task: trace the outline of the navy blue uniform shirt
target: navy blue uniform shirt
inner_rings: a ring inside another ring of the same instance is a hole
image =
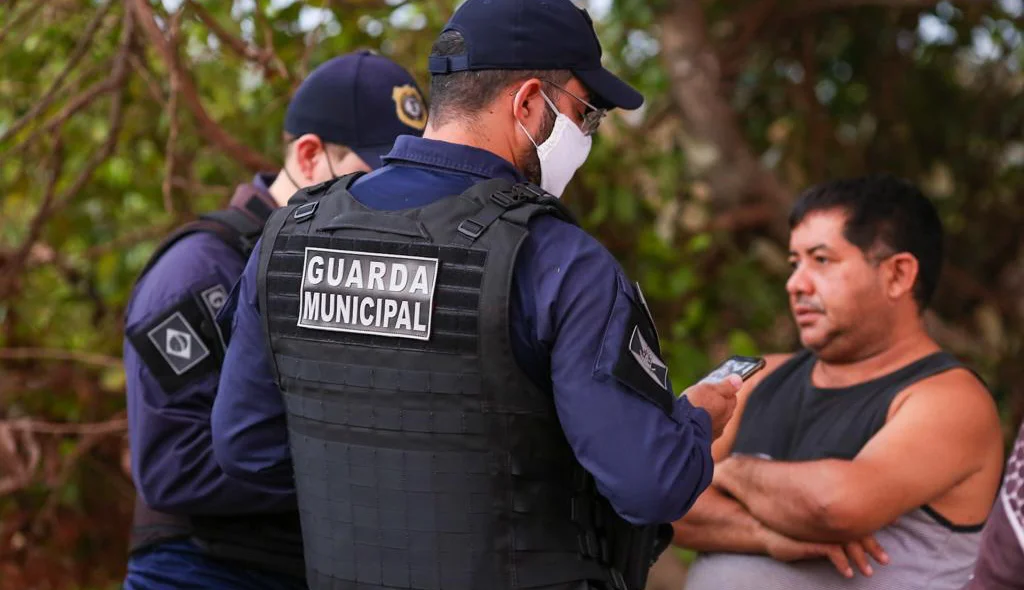
[[[139,494],[147,505],[159,511],[185,515],[277,512],[296,508],[294,492],[286,489],[266,490],[248,481],[225,475],[213,455],[210,418],[219,377],[216,371],[205,370],[200,365],[190,368],[178,357],[170,357],[171,362],[179,362],[182,384],[169,390],[156,378],[132,343],[126,338],[124,350],[132,476]],[[237,253],[217,237],[205,232],[197,232],[184,237],[171,246],[135,287],[126,314],[126,333],[174,311],[185,298],[218,291],[225,296],[242,272],[245,262]],[[196,342],[189,342],[189,351],[195,359],[202,351]],[[258,175],[254,182],[257,189],[266,192],[266,181]],[[170,324],[180,332],[185,331],[180,324]]]
[[[710,416],[703,410],[694,407],[684,398],[676,399],[671,415],[617,382],[611,374],[627,329],[634,291],[614,257],[580,228],[547,215],[532,220],[514,269],[509,318],[514,354],[519,365],[541,388],[552,392],[557,413],[568,440],[581,464],[594,476],[599,490],[623,517],[638,525],[678,520],[712,480]],[[283,400],[273,378],[257,300],[258,245],[220,315],[234,314],[232,332],[212,417],[214,452],[225,472],[280,494],[292,493],[293,485]],[[350,190],[357,200],[375,210],[397,210],[424,206],[440,198],[460,193],[479,181],[492,178],[524,179],[509,162],[485,150],[405,135],[399,138],[382,168],[359,179]]]

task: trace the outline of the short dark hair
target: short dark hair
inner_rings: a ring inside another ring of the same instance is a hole
[[[926,308],[935,293],[942,267],[944,231],[937,210],[915,185],[908,181],[891,175],[879,174],[823,183],[810,188],[800,195],[789,216],[789,226],[792,230],[813,212],[841,209],[847,214],[843,236],[868,256],[881,250],[883,255],[908,252],[918,260],[919,272],[914,288],[914,297],[920,309]]]
[[[429,121],[432,126],[441,125],[456,117],[471,118],[493,102],[503,90],[513,83],[534,78],[563,85],[573,76],[569,70],[518,70],[494,69],[492,70],[472,70],[433,75],[431,79]],[[464,36],[456,30],[448,30],[439,35],[432,47],[431,55],[448,57],[466,54],[466,46]]]

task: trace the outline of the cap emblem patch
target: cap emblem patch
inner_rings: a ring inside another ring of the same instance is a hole
[[[427,115],[422,98],[418,90],[412,85],[397,86],[393,90],[392,97],[396,105],[396,113],[400,121],[408,126],[421,131],[426,127]]]

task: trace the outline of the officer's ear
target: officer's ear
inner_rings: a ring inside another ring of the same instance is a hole
[[[525,126],[532,134],[539,125],[533,122],[534,118],[542,120],[545,104],[541,95],[542,81],[537,78],[532,78],[513,87],[513,97],[512,112],[514,119]]]
[[[313,134],[308,133],[301,136],[294,141],[291,157],[295,160],[293,169],[297,169],[302,176],[304,180],[312,184],[314,180],[317,163],[320,158],[326,157],[325,146],[319,137]]]

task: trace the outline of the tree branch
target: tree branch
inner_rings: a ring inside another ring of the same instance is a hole
[[[129,61],[133,69],[143,80],[152,98],[161,106],[165,106],[169,99],[163,95],[163,91],[160,85],[155,79],[143,57],[134,51],[129,57]]]
[[[304,47],[302,55],[300,59],[299,72],[300,79],[304,79],[308,76],[310,69],[310,63],[314,49],[319,42],[323,23],[321,22],[312,30],[307,33],[304,43]]]
[[[118,434],[126,432],[128,424],[128,419],[120,415],[105,421],[93,423],[61,423],[49,422],[31,419],[19,419],[0,422],[13,430],[20,430],[40,434],[64,436],[73,435],[84,436]]]
[[[16,134],[26,125],[33,120],[50,105],[63,85],[67,77],[92,45],[92,40],[110,9],[113,3],[109,1],[102,5],[87,26],[63,69],[57,76],[49,88],[39,100],[35,102],[31,109],[0,136],[0,145]]]
[[[712,189],[712,197],[717,205],[734,205],[753,197],[784,208],[790,203],[790,193],[770,171],[766,170],[754,156],[742,135],[731,107],[721,94],[719,63],[707,38],[704,13],[699,0],[676,0],[662,16],[661,23],[662,58],[670,79],[672,97],[683,116],[691,165],[696,175],[706,180]],[[776,226],[777,233],[784,234],[784,228]]]
[[[122,21],[122,27],[119,52],[115,59],[110,80],[116,89],[110,108],[108,137],[101,147],[86,163],[82,171],[69,187],[62,194],[58,202],[59,206],[63,206],[70,202],[89,181],[97,168],[112,155],[117,145],[123,121],[123,102],[125,93],[128,65],[134,27],[134,21],[129,11],[125,11]]]
[[[740,69],[740,63],[746,55],[750,46],[766,24],[772,17],[777,15],[778,0],[762,0],[741,11],[732,20],[739,30],[738,38],[730,44],[727,52],[723,52],[722,60],[723,66],[723,72],[734,72]]]
[[[284,65],[282,60],[270,49],[260,49],[227,32],[208,11],[195,1],[188,0],[187,4],[201,21],[212,31],[215,37],[240,56],[261,66],[265,76],[270,79],[277,77],[291,80],[291,74]]]
[[[43,228],[52,211],[56,192],[57,183],[60,178],[64,162],[61,138],[57,135],[47,167],[50,173],[43,195],[41,204],[29,224],[27,234],[21,245],[11,258],[5,261],[3,270],[4,280],[0,281],[0,299],[11,297],[18,289],[18,280],[33,247],[40,236]]]
[[[820,179],[824,177],[826,165],[825,157],[828,152],[827,114],[818,99],[815,89],[819,76],[816,54],[817,34],[814,26],[805,26],[801,32],[800,45],[800,60],[805,74],[800,87],[801,100],[804,104],[804,113],[807,123],[807,135],[808,176],[813,179]]]
[[[867,7],[885,7],[901,9],[923,9],[933,7],[937,4],[937,0],[808,0],[785,15],[789,17],[801,18],[829,12],[834,12]],[[952,4],[968,4],[977,5],[992,4],[995,0],[952,0]]]
[[[178,62],[176,48],[170,46],[154,19],[153,9],[146,0],[130,0],[130,5],[144,31],[170,70],[174,70],[179,78],[182,98],[196,120],[200,132],[207,140],[223,149],[227,154],[253,172],[275,168],[274,164],[264,156],[233,137],[210,118],[200,100],[193,82]]]
[[[175,151],[179,128],[178,107],[178,99],[181,87],[181,80],[177,68],[170,68],[170,96],[167,107],[167,111],[169,115],[169,130],[165,148],[165,158],[164,177],[162,183],[162,191],[164,208],[167,213],[174,214],[173,188],[171,181],[174,175],[175,167]],[[180,8],[171,18],[169,30],[169,37],[171,46],[176,48],[178,41],[183,12]]]
[[[40,360],[72,362],[114,369],[119,369],[123,367],[121,359],[101,354],[57,349],[35,348],[8,348],[0,350],[0,360]]]
[[[127,247],[146,241],[162,237],[172,230],[179,224],[175,218],[172,222],[143,228],[135,231],[124,234],[114,239],[88,249],[83,253],[81,257],[86,260],[92,260],[107,253],[120,250]]]
[[[216,185],[209,185],[187,178],[176,176],[172,180],[173,187],[186,191],[189,195],[210,194],[220,194],[226,202],[229,199],[233,191],[233,187]]]
[[[74,449],[64,460],[58,473],[48,483],[51,491],[45,503],[34,517],[33,528],[38,529],[44,523],[49,524],[53,523],[60,500],[60,490],[66,485],[79,461],[106,437],[115,434],[124,434],[127,430],[127,418],[116,418],[105,423],[90,425],[83,424],[66,426],[77,427],[73,432],[80,433],[80,439]],[[37,428],[41,426],[60,427],[66,425],[44,424],[34,424]]]
[[[60,470],[49,484],[54,490],[58,490],[66,481],[77,461],[106,436],[127,433],[128,422],[123,413],[105,422],[80,424],[46,422],[27,418],[0,421],[0,468],[8,475],[0,480],[0,494],[12,493],[30,485],[41,461],[40,444],[34,435],[78,436],[82,439],[71,454],[64,460]],[[56,504],[56,493],[53,491],[37,517],[37,522],[49,519]]]
[[[70,100],[61,111],[46,123],[34,131],[14,149],[19,150],[26,150],[40,137],[53,134],[69,120],[75,114],[88,106],[100,96],[117,88],[118,82],[113,75],[106,79],[91,86]]]
[[[0,480],[0,493],[5,495],[23,488],[29,484],[38,468],[41,456],[40,446],[29,431],[13,429],[8,423],[0,422],[0,464],[4,473],[8,475]]]
[[[8,33],[18,27],[25,19],[30,17],[40,8],[45,4],[41,2],[29,2],[24,10],[15,15],[11,19],[0,31],[0,44],[5,39]]]
[[[731,233],[769,227],[780,218],[780,210],[778,206],[767,203],[737,206],[723,213],[712,219],[708,226],[708,230],[729,232]]]

